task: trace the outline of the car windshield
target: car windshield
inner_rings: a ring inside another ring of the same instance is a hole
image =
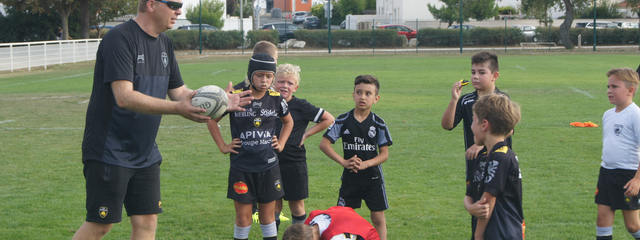
[[[576,24],[576,27],[586,27],[587,23],[583,22],[580,22]]]

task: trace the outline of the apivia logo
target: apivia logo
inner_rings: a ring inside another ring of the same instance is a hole
[[[144,54],[139,54],[137,57],[137,63],[145,63],[144,58]]]
[[[624,128],[624,126],[620,124],[614,124],[614,132],[617,137],[620,133],[621,133]]]
[[[161,55],[161,59],[164,66],[165,67],[167,67],[168,63],[168,56],[166,52],[162,52]]]

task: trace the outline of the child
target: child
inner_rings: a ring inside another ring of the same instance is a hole
[[[270,42],[266,41],[262,40],[264,41],[258,41],[254,46],[252,54],[263,53],[270,55],[274,60],[274,61],[277,65],[278,54],[278,50],[277,46]],[[242,89],[250,85],[251,85],[251,80],[250,82],[249,78],[245,77],[245,79],[241,82],[235,85],[233,88],[237,90]]]
[[[249,234],[252,221],[252,204],[256,201],[259,205],[259,219],[264,239],[274,240],[278,237],[274,216],[275,200],[280,198],[284,195],[281,184],[280,170],[276,153],[282,151],[290,134],[293,124],[286,102],[277,92],[270,90],[275,75],[276,67],[274,59],[267,54],[260,53],[253,55],[249,63],[248,78],[252,80],[251,85],[243,89],[252,89],[251,95],[254,99],[249,105],[245,106],[245,112],[235,112],[230,114],[230,129],[233,140],[228,145],[223,139],[217,124],[223,116],[207,123],[210,132],[220,151],[225,154],[230,153],[231,165],[229,173],[228,193],[227,197],[234,200],[236,215],[234,234],[234,239],[247,239]],[[282,120],[283,126],[278,139],[275,135],[275,122],[278,117]],[[244,90],[237,90],[233,92],[240,92]]]
[[[478,153],[484,146],[474,143],[474,136],[471,130],[472,116],[473,116],[472,107],[479,97],[493,93],[506,94],[501,91],[494,85],[499,76],[499,69],[498,58],[496,54],[491,52],[480,52],[472,56],[471,83],[476,90],[474,92],[466,94],[460,97],[462,87],[461,82],[457,81],[452,88],[452,98],[442,118],[441,123],[442,127],[447,130],[451,130],[457,126],[464,119],[463,131],[464,130],[465,145],[466,169],[467,176],[466,183],[470,181],[469,168],[473,165],[472,161],[477,157]],[[511,148],[511,136],[506,139],[508,148]]]
[[[640,227],[638,190],[640,189],[640,177],[638,169],[640,157],[640,108],[633,102],[633,98],[637,91],[639,82],[638,74],[629,68],[612,69],[607,72],[608,80],[608,99],[615,107],[606,111],[603,116],[603,140],[602,161],[596,189],[595,202],[598,206],[597,223],[597,239],[612,239],[612,229],[616,210],[621,209],[627,231],[636,239],[640,239]]]
[[[291,133],[283,151],[278,153],[279,165],[282,178],[282,184],[285,192],[284,199],[288,201],[293,220],[292,224],[299,223],[303,223],[306,218],[306,214],[304,206],[304,199],[308,198],[308,174],[306,160],[306,150],[304,144],[305,139],[325,129],[334,121],[334,117],[328,112],[315,106],[303,99],[297,98],[292,95],[298,89],[300,78],[300,67],[289,64],[283,64],[277,67],[274,87],[287,102],[290,113],[294,123]],[[283,206],[282,198],[276,201],[276,226],[279,227],[280,219],[279,219]],[[282,126],[281,121],[276,121],[277,133]],[[317,124],[307,130],[308,123],[313,122]]]
[[[465,208],[472,216],[472,240],[493,239],[524,239],[523,224],[524,220],[522,208],[522,189],[521,176],[517,156],[507,145],[505,140],[520,119],[520,107],[511,101],[507,96],[498,94],[490,94],[481,97],[473,106],[473,121],[471,125],[476,145],[484,146],[482,156],[477,159],[472,167],[473,177],[467,188],[464,203]]]
[[[283,240],[324,240],[347,239],[379,240],[380,238],[376,230],[372,225],[359,215],[351,208],[346,207],[335,206],[323,211],[319,210],[312,211],[309,218],[302,224],[294,224],[287,228],[283,235]]]
[[[371,212],[371,220],[382,240],[386,240],[387,235],[386,222],[383,211],[389,208],[386,197],[386,193],[381,164],[387,160],[389,155],[388,148],[392,143],[388,128],[383,120],[371,111],[372,105],[379,101],[379,82],[373,75],[361,75],[355,78],[353,97],[355,104],[355,108],[347,113],[340,115],[325,133],[320,144],[320,149],[329,157],[343,166],[342,183],[339,194],[338,206],[345,206],[353,208],[360,208],[363,198]],[[330,145],[342,137],[344,158],[337,154]]]

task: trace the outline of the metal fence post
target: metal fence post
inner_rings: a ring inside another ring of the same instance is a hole
[[[89,59],[89,44],[88,40],[85,40],[85,53],[86,51],[85,57],[85,61],[88,61]]]
[[[374,54],[375,52],[375,19],[373,19],[372,22],[372,48]]]
[[[418,53],[418,45],[419,43],[418,38],[419,28],[418,23],[418,19],[416,19],[416,38],[415,36],[416,42],[416,53]]]
[[[11,44],[10,47],[10,60],[11,58],[10,62],[11,64],[10,63],[11,67],[11,71],[13,74],[13,61],[14,63],[13,56],[13,44]]]
[[[59,65],[62,65],[62,42],[60,41],[58,41],[59,49],[58,57],[59,59]]]
[[[47,44],[45,41],[44,46],[44,68],[46,71],[47,67],[47,47],[46,49]]]
[[[507,42],[508,38],[507,25],[507,17],[504,17],[505,23],[505,54],[507,51]]]
[[[31,69],[31,45],[29,42],[27,46],[28,54],[28,71],[32,70]]]
[[[76,63],[76,42],[74,41],[72,42],[73,54],[73,62]]]

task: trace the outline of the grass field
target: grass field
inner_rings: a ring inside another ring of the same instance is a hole
[[[380,100],[372,109],[388,123],[394,144],[390,148],[390,158],[383,165],[391,209],[386,211],[389,239],[467,239],[470,235],[470,217],[462,205],[465,189],[462,126],[448,132],[440,127],[440,119],[450,99],[450,88],[454,81],[470,76],[470,53],[443,55],[323,55],[307,56],[282,54],[278,62],[300,64],[302,81],[296,96],[306,99],[336,116],[353,108],[351,96],[355,75],[372,74],[381,80]],[[568,125],[574,121],[590,121],[600,124],[604,111],[612,107],[606,97],[606,71],[614,67],[636,68],[639,63],[637,54],[541,54],[522,55],[503,54],[500,58],[500,75],[496,85],[522,106],[522,119],[513,138],[523,177],[523,192],[527,239],[595,239],[596,208],[593,199],[601,152],[601,128],[575,128]],[[93,61],[35,71],[0,75],[0,239],[69,239],[82,224],[85,216],[85,197],[81,158],[81,145],[86,110],[92,84]],[[232,239],[234,211],[232,201],[225,198],[229,158],[218,151],[205,126],[176,116],[164,116],[157,141],[164,158],[162,166],[162,200],[164,213],[159,216],[158,239]],[[248,57],[206,56],[202,58],[184,56],[180,61],[181,72],[188,86],[193,89],[209,84],[224,85],[230,81],[239,82],[246,74]],[[321,137],[319,133],[306,141],[310,178],[310,197],[306,202],[307,212],[336,205],[341,167],[322,153],[317,147]],[[127,239],[130,232],[130,221],[125,215],[122,223],[115,225],[105,239]],[[630,239],[618,213],[614,227],[615,238]],[[254,223],[250,239],[261,239],[260,227]],[[221,121],[224,137],[230,139],[227,119]],[[356,211],[369,220],[367,207]],[[279,229],[284,230],[291,222],[284,222]],[[463,89],[463,94],[472,91],[470,85]]]

